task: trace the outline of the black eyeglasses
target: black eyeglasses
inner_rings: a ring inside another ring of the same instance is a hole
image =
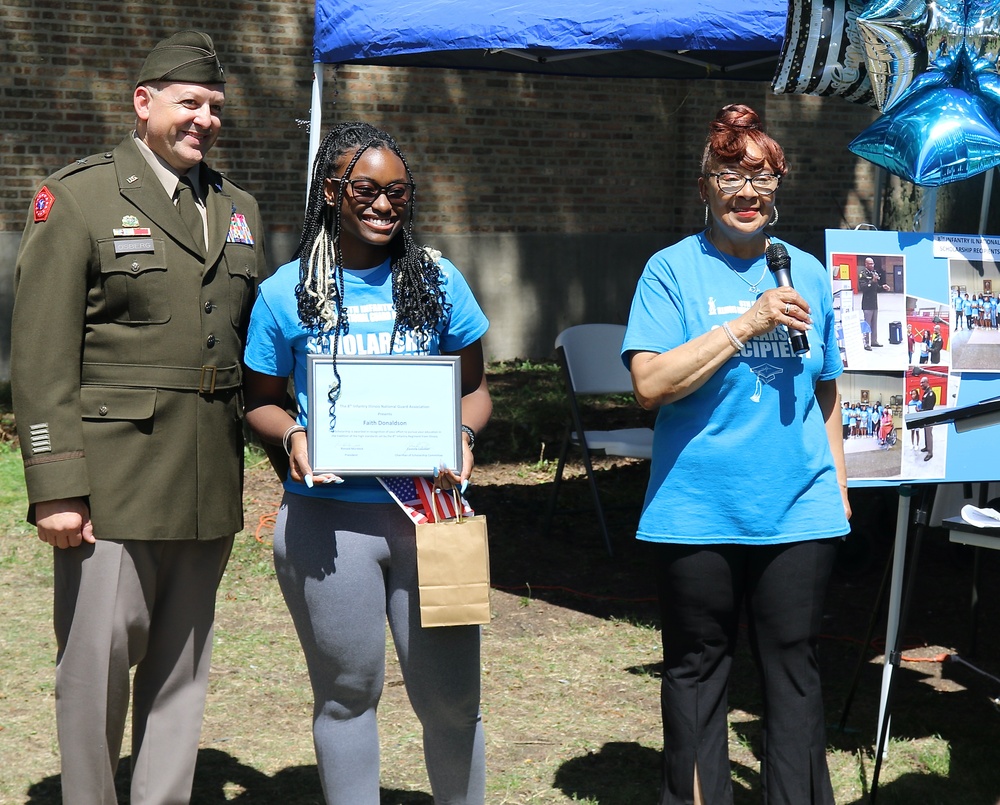
[[[747,176],[733,171],[722,171],[724,172],[710,173],[706,175],[716,178],[720,191],[725,194],[734,194],[742,190],[748,181],[759,194],[769,195],[775,192],[781,182],[781,175],[769,173],[763,173],[751,176]]]
[[[412,198],[415,186],[412,182],[393,182],[386,186],[382,186],[368,179],[355,179],[347,180],[336,177],[328,177],[333,181],[346,183],[350,186],[349,194],[354,200],[367,204],[373,204],[380,196],[384,194],[392,206],[399,207],[405,206]]]

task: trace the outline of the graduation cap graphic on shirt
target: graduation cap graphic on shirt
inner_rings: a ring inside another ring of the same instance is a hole
[[[777,366],[771,364],[765,363],[752,368],[751,370],[758,378],[762,382],[769,385],[779,374],[783,373],[783,369]]]
[[[784,371],[781,367],[765,363],[751,368],[757,379],[755,390],[750,399],[754,402],[759,402],[764,384],[769,384],[780,374]]]

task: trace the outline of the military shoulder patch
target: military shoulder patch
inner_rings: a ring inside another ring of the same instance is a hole
[[[34,223],[42,222],[46,221],[56,198],[47,187],[43,186],[36,195],[33,204]]]

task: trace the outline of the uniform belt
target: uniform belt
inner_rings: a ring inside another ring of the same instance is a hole
[[[217,391],[239,388],[241,382],[241,368],[239,364],[223,367],[207,365],[199,367],[181,367],[131,364],[91,363],[85,362],[82,366],[81,380],[82,384],[197,391],[203,394],[211,394]]]

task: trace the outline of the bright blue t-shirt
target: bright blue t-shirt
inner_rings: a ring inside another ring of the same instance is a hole
[[[810,304],[813,329],[807,333],[810,349],[804,356],[793,355],[785,327],[750,340],[740,352],[724,364],[695,392],[658,410],[650,478],[637,534],[644,541],[698,544],[725,543],[778,543],[841,536],[849,532],[822,412],[814,394],[817,381],[834,379],[844,371],[836,339],[830,280],[823,266],[812,256],[786,243],[795,288]],[[622,348],[626,365],[631,351],[666,352],[737,317],[752,306],[757,296],[749,287],[755,284],[761,292],[776,286],[763,256],[749,261],[725,255],[732,269],[701,233],[689,237],[651,256],[639,280]]]
[[[331,354],[332,338],[304,328],[298,314],[295,288],[299,281],[299,263],[297,259],[281,267],[261,284],[252,312],[244,360],[248,367],[263,374],[279,377],[292,377],[299,409],[297,423],[308,425],[307,356],[312,353]],[[388,260],[379,267],[359,272],[344,271],[344,298],[350,331],[339,339],[338,356],[388,355],[395,317],[392,297],[390,264]],[[462,274],[450,261],[443,258],[438,260],[443,279],[442,285],[449,310],[422,354],[436,355],[456,352],[472,344],[486,333],[489,323]],[[374,477],[349,476],[340,484],[318,484],[312,488],[285,478],[284,489],[302,495],[360,502],[386,502],[392,500]],[[393,355],[420,354],[412,335],[398,336]]]

